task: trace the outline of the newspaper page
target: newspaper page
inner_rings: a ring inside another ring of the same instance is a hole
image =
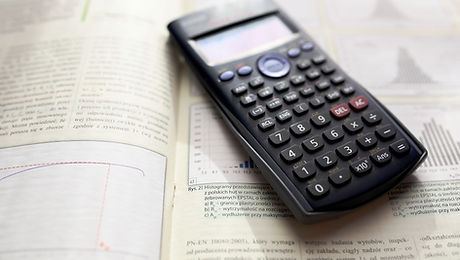
[[[454,108],[460,100],[458,71],[460,67],[460,1],[414,0],[401,1],[387,0],[317,1],[313,0],[297,1],[290,0],[278,2],[346,71],[386,105],[428,149],[429,157],[411,177],[375,201],[338,218],[307,225],[297,222],[272,189],[264,180],[251,159],[240,146],[192,75],[181,86],[176,159],[176,186],[171,249],[174,259],[280,259],[324,260],[353,259],[357,260],[442,259],[460,259],[460,228],[458,220],[460,213],[460,126]],[[191,10],[216,3],[212,1],[201,1],[188,5]]]
[[[169,240],[170,211],[172,200],[172,174],[165,174],[173,169],[173,153],[175,146],[175,112],[177,81],[177,68],[168,45],[166,25],[180,10],[180,1],[135,1],[47,0],[39,1],[19,0],[0,2],[0,148],[0,259],[160,259],[161,239]],[[167,260],[167,250],[162,250],[163,256]]]

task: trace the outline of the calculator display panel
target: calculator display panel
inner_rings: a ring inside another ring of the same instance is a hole
[[[232,59],[235,57],[241,57],[248,54],[262,46],[288,38],[294,34],[289,27],[276,15],[270,15],[246,23],[231,27],[228,29],[211,34],[197,39],[196,42],[198,49],[206,61],[211,64],[215,64]]]

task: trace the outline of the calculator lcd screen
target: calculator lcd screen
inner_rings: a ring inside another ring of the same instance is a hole
[[[237,25],[229,28],[197,39],[196,44],[201,54],[209,64],[215,64],[248,54],[262,46],[287,38],[293,34],[290,28],[276,15],[272,15],[261,18],[242,24]]]

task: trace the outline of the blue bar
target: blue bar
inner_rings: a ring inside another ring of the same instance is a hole
[[[250,168],[254,168],[254,161],[252,159],[251,157],[249,162],[250,164]]]
[[[240,164],[239,168],[243,168],[243,164]]]
[[[248,168],[249,167],[248,162],[249,161],[245,161],[245,168]]]

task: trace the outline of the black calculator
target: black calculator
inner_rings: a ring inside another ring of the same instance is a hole
[[[427,151],[417,139],[406,129],[398,119],[364,88],[349,76],[304,32],[272,1],[261,0],[230,3],[187,15],[170,23],[168,29],[183,55],[212,98],[223,117],[263,174],[298,220],[307,223],[333,216],[363,204],[385,193],[414,171],[427,156]]]

